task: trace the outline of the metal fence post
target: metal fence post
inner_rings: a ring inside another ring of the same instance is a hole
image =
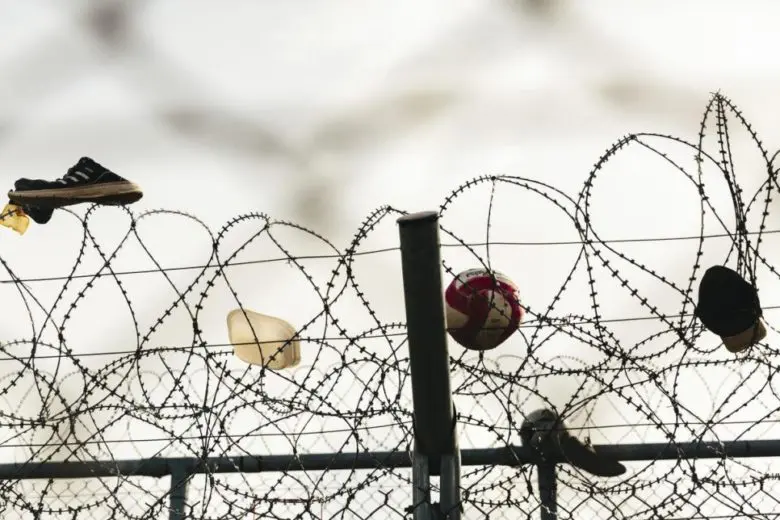
[[[557,488],[556,463],[542,463],[537,466],[538,485],[540,500],[540,520],[557,520]]]
[[[413,475],[415,490],[425,488],[431,474],[440,476],[440,499],[439,510],[443,515],[433,513],[416,503],[414,519],[419,520],[444,517],[450,520],[460,520],[460,456],[456,438],[455,412],[452,399],[449,372],[449,362],[441,269],[438,212],[422,212],[398,218],[407,328],[414,411],[415,457],[425,457],[426,463],[415,464]]]
[[[169,520],[185,520],[185,515],[188,483],[191,475],[187,471],[182,465],[178,464],[171,468],[169,500]]]
[[[435,518],[431,507],[430,484],[430,474],[429,461],[427,457],[420,453],[415,442],[415,446],[413,454],[412,476],[413,486],[412,503],[413,520],[431,520]]]
[[[456,446],[455,454],[442,456],[440,480],[440,508],[443,518],[451,520],[459,520],[461,516],[461,489],[460,485],[461,467],[460,453]],[[454,435],[458,435],[455,431]]]

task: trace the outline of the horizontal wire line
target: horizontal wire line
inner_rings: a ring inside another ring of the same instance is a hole
[[[412,420],[369,426],[358,426],[351,428],[328,429],[317,431],[309,431],[295,432],[294,434],[278,432],[272,433],[256,433],[236,434],[226,433],[207,435],[186,435],[174,437],[179,440],[228,439],[232,440],[252,438],[302,436],[319,435],[341,433],[350,433],[356,431],[368,431],[405,425],[412,425]],[[59,446],[80,446],[110,444],[133,444],[169,442],[171,437],[153,437],[155,438],[132,439],[109,439],[78,441],[67,441],[56,445]],[[676,426],[682,422],[660,422],[658,423],[635,423],[577,426],[567,426],[565,430],[582,432],[609,429]],[[716,423],[701,421],[684,421],[685,425],[695,426],[748,425],[755,425],[756,421],[739,420],[721,421]],[[12,444],[5,441],[0,444],[0,449],[11,448],[38,447],[47,447],[51,444]],[[467,422],[459,422],[463,428],[479,428],[483,425]],[[515,428],[491,426],[492,429],[514,432]],[[780,423],[780,419],[769,419],[761,421],[763,423]],[[675,442],[688,442],[678,440]]]
[[[58,447],[66,447],[108,444],[126,444],[170,442],[172,437],[156,437],[145,439],[109,439],[78,441],[67,441],[55,444]],[[276,432],[278,433],[258,433],[236,434],[225,433],[209,435],[183,435],[173,437],[177,440],[227,439],[232,440],[250,438],[277,437],[289,438],[290,433]],[[350,428],[328,429],[329,430],[294,432],[294,436],[304,436],[343,433],[353,433],[357,431],[370,431],[378,429],[394,427],[402,425],[411,425],[413,421],[395,422],[371,426],[358,426]],[[51,447],[51,443],[38,443],[12,444],[7,442],[0,443],[0,450],[7,448],[22,448],[29,447],[36,448]]]
[[[40,277],[23,279],[1,279],[0,283],[9,284],[55,281],[112,276],[124,276],[193,270],[214,269],[260,264],[266,264],[284,262],[292,260],[313,260],[336,259],[350,257],[367,256],[395,251],[399,251],[400,247],[387,247],[347,254],[313,255],[306,255],[291,257],[281,257],[233,262],[223,266],[215,264],[182,266],[158,269],[142,269],[107,273],[81,274],[69,276]],[[643,243],[696,240],[722,238],[733,238],[732,234],[724,233],[698,236],[691,235],[687,236],[601,240],[573,241],[547,241],[535,242],[503,241],[489,242],[489,246],[560,246],[600,244]],[[472,243],[445,243],[440,246],[450,248],[457,247],[482,247],[488,245],[486,241]],[[743,234],[750,235],[763,235],[780,233],[780,229],[760,232],[749,232]]]
[[[628,323],[646,321],[660,320],[662,318],[655,316],[645,316],[643,317],[635,317],[604,319],[594,320],[564,321],[548,320],[544,321],[538,320],[524,323],[517,328],[521,329],[529,329],[541,326],[545,327],[583,325],[609,323]],[[276,339],[263,342],[227,343],[214,343],[153,347],[141,351],[158,353],[167,352],[182,352],[195,348],[225,348],[244,345],[265,344],[273,344],[280,343]],[[342,341],[358,342],[363,340],[405,336],[406,332],[401,331],[391,333],[347,336],[321,337],[298,337],[298,341],[306,343],[320,343]],[[78,353],[71,353],[66,357],[77,358],[136,354],[138,350],[130,350]],[[667,315],[663,317],[670,320],[675,319],[694,317],[693,313]],[[35,360],[56,359],[63,357],[62,355],[36,355]],[[18,357],[0,357],[0,362],[7,361],[19,361]],[[780,305],[761,307],[764,311],[780,309]],[[0,349],[5,349],[11,345],[0,345]],[[19,344],[18,340],[15,344]]]

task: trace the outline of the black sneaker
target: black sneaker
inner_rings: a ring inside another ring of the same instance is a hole
[[[38,224],[44,224],[48,223],[52,216],[54,209],[50,207],[42,207],[34,206],[24,205],[20,207],[25,214]]]
[[[89,158],[83,156],[77,164],[69,169],[64,177],[53,181],[23,178],[16,181],[13,190],[8,193],[11,202],[18,205],[46,209],[61,207],[82,203],[92,203],[116,205],[123,205],[135,202],[144,196],[140,187],[116,174]]]

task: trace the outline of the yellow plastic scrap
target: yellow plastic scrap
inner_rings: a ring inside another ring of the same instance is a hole
[[[25,213],[21,207],[8,203],[3,209],[0,215],[0,225],[10,228],[22,235],[24,234],[29,226],[29,218]]]

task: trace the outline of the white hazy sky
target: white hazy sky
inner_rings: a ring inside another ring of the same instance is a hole
[[[145,196],[132,210],[170,209],[194,214],[215,231],[233,216],[252,211],[300,223],[327,236],[342,250],[368,212],[384,204],[411,211],[436,208],[453,188],[476,175],[501,174],[534,178],[576,197],[593,163],[610,144],[629,131],[668,133],[695,140],[701,114],[712,91],[720,90],[736,102],[773,154],[780,141],[780,65],[779,4],[771,1],[618,1],[562,2],[554,18],[532,17],[513,0],[251,1],[158,0],[136,3],[124,45],[112,51],[81,26],[90,9],[87,2],[0,0],[0,179],[10,188],[17,177],[57,178],[82,155],[89,155],[144,187]],[[693,186],[648,154],[628,151],[598,178],[593,200],[594,225],[602,238],[698,235],[700,211]],[[65,276],[79,251],[80,223],[62,211],[46,227],[33,225],[24,237],[0,229],[2,257],[20,278]],[[231,280],[245,306],[302,324],[318,311],[319,301],[296,271],[283,263],[233,268]],[[75,309],[66,333],[70,347],[79,354],[132,350],[136,345],[131,318],[114,285],[105,280]],[[526,303],[541,310],[549,304],[579,250],[558,247],[494,248],[492,265],[517,280]],[[504,185],[497,192],[491,239],[501,241],[578,240],[573,228],[536,197]],[[211,238],[185,218],[155,216],[138,227],[146,245],[163,268],[203,264],[211,252]],[[391,252],[355,262],[360,282],[384,323],[404,320],[398,254]],[[745,377],[745,367],[705,377],[686,372],[678,393],[693,415],[706,418]],[[160,274],[123,277],[141,330],[148,330],[176,295]],[[691,245],[628,245],[622,250],[681,283],[690,274]],[[481,187],[454,205],[444,223],[470,242],[484,241],[489,188]],[[208,300],[201,323],[209,342],[227,343],[224,318],[235,303],[222,282]],[[0,288],[4,304],[3,341],[31,335],[18,291],[7,283]],[[758,155],[741,131],[733,136],[739,179],[755,190],[763,175]],[[508,396],[460,404],[478,417],[507,420],[501,399],[515,400],[515,415],[539,404],[516,389]],[[118,209],[99,209],[91,229],[108,252],[128,225]],[[625,424],[641,417],[617,401],[599,406],[588,424],[584,415],[571,418],[576,425]],[[179,312],[153,335],[150,346],[190,344],[189,317]],[[601,312],[608,318],[647,314],[625,294],[605,284]],[[580,381],[549,378],[536,385],[557,406],[567,404]],[[105,438],[153,439],[169,435],[152,426],[119,421]],[[627,269],[628,276],[666,312],[679,311],[679,299]],[[555,314],[589,313],[587,286],[580,276]],[[136,242],[122,249],[114,267],[122,271],[155,267]],[[366,330],[372,323],[351,295],[338,312],[349,331]],[[539,355],[549,360],[562,355],[593,361],[570,339],[554,337]],[[35,381],[30,375],[7,399],[24,416],[37,414],[35,393],[22,395]],[[519,335],[488,358],[506,371],[526,349]],[[592,434],[595,440],[660,440],[658,431],[620,429]],[[303,235],[280,230],[281,241],[297,254],[328,252]],[[279,435],[273,441],[241,440],[241,448],[253,453],[290,452],[290,444]],[[338,450],[346,435],[300,440],[299,450],[315,452]],[[150,456],[168,444],[147,442],[139,447],[111,444],[113,457]],[[381,225],[364,248],[396,246],[394,216]],[[233,434],[251,432],[262,418],[245,410],[230,414]],[[28,284],[44,305],[51,306],[63,284],[55,281]],[[462,445],[469,448],[502,444],[479,428],[466,429]],[[652,326],[615,325],[613,332],[626,344],[652,333]],[[737,419],[752,421],[777,404],[769,392],[761,405],[739,410]],[[267,239],[245,251],[238,260],[280,256]],[[714,202],[731,223],[724,186],[711,176]],[[345,426],[336,420],[310,425],[300,418],[288,428],[311,432]],[[205,113],[215,115],[189,135],[173,124]],[[474,266],[463,252],[445,249],[445,258],[456,271]],[[780,304],[780,286],[767,280],[761,296],[765,304]],[[308,262],[318,284],[325,283],[334,263]],[[228,251],[258,228],[250,222],[228,237]],[[644,404],[669,420],[668,403],[655,394]],[[116,357],[87,356],[82,362],[96,371]],[[723,242],[706,251],[705,261],[720,262],[726,251]],[[90,247],[79,272],[91,272],[100,260]],[[393,428],[387,429],[390,440],[366,439],[371,448],[392,449]],[[41,368],[61,375],[74,369],[41,359]],[[5,445],[4,460],[27,459],[26,451]],[[205,399],[202,376],[192,373],[193,396]],[[178,287],[185,287],[195,274],[187,271],[171,275]],[[62,399],[78,399],[80,383],[75,380]],[[740,435],[745,425],[717,431],[724,438]],[[317,370],[323,372],[338,359],[331,351]],[[164,373],[162,361],[149,361],[145,368]],[[192,455],[193,448],[178,446],[165,452]],[[762,246],[769,257],[777,246],[770,237]],[[744,434],[752,438],[772,435],[768,428]],[[278,381],[268,391],[290,396]],[[161,403],[167,392],[158,390],[151,400]],[[11,375],[22,369],[6,360]],[[779,228],[774,212],[767,227]],[[107,425],[112,414],[93,419]],[[710,233],[721,232],[710,217]],[[669,148],[690,162],[689,153]],[[81,285],[64,296],[69,303]],[[22,442],[46,442],[42,435]],[[388,414],[376,424],[393,423]],[[127,392],[143,396],[140,386]],[[678,351],[664,361],[680,360]],[[67,306],[55,312],[61,321]],[[230,450],[224,442],[214,452]]]

